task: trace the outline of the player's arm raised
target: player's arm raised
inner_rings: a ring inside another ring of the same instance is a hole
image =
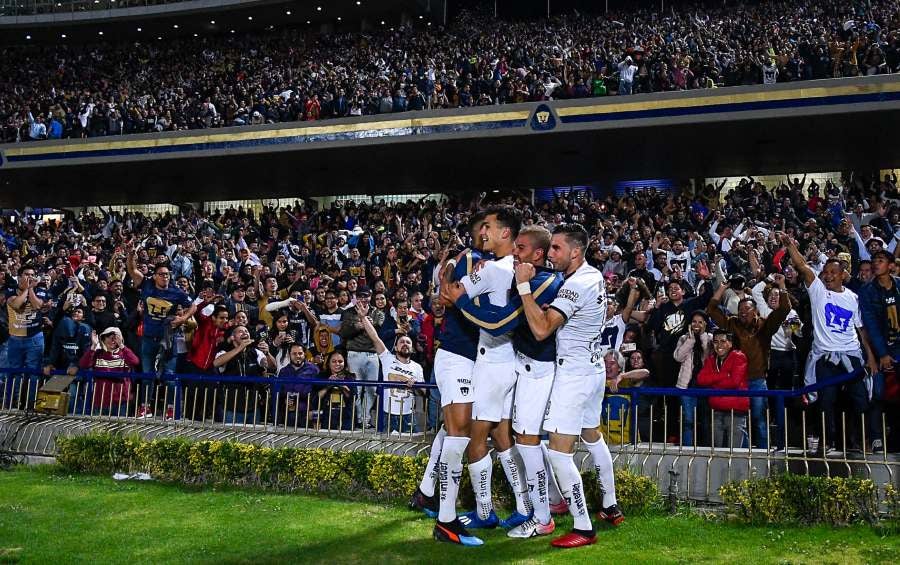
[[[552,308],[544,310],[539,306],[532,295],[530,281],[535,276],[535,270],[533,265],[526,263],[520,263],[516,268],[516,275],[517,289],[521,297],[523,309],[530,328],[537,340],[544,340],[565,323],[565,317],[558,311]]]

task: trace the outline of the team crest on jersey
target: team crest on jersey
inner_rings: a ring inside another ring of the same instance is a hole
[[[852,312],[831,303],[826,303],[824,308],[826,324],[833,333],[844,333],[847,329],[853,314]]]

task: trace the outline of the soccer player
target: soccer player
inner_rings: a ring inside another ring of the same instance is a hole
[[[434,360],[435,381],[440,391],[444,425],[435,436],[425,474],[411,502],[412,507],[422,509],[430,516],[438,518],[434,531],[434,539],[470,546],[482,545],[483,541],[469,534],[456,515],[456,502],[462,471],[462,459],[469,441],[473,396],[472,376],[477,353],[478,329],[464,318],[457,309],[449,308],[446,313],[444,328],[439,337],[441,343]],[[480,233],[485,214],[478,213],[470,220],[469,229],[473,242],[472,248],[463,250],[442,272],[441,286],[445,287],[472,274],[475,266],[483,257],[481,249],[483,244]],[[439,498],[435,500],[435,483],[439,486]]]
[[[548,257],[556,269],[564,273],[565,281],[549,308],[544,311],[535,299],[529,282],[535,275],[534,265],[521,262],[516,268],[517,290],[521,297],[528,324],[537,339],[544,339],[556,332],[557,355],[555,375],[544,425],[550,436],[549,449],[551,464],[564,497],[575,520],[573,531],[552,541],[552,546],[564,548],[578,547],[595,543],[596,537],[586,504],[581,476],[573,458],[575,443],[580,435],[594,460],[605,490],[599,518],[616,526],[625,519],[616,506],[612,458],[599,430],[605,385],[605,370],[603,358],[593,354],[595,342],[599,340],[606,313],[606,292],[602,274],[586,262],[584,254],[588,244],[588,234],[580,224],[561,224],[554,229]]]
[[[513,391],[515,384],[515,354],[510,333],[495,337],[482,329],[479,334],[478,354],[473,372],[474,400],[472,411],[471,440],[468,447],[469,474],[475,491],[476,509],[460,518],[463,525],[474,528],[515,527],[528,519],[532,512],[530,501],[516,460],[511,427]],[[495,259],[484,262],[482,267],[461,280],[458,285],[445,285],[441,290],[443,300],[451,304],[463,290],[472,299],[485,293],[492,304],[501,307],[506,306],[513,277],[513,249],[515,240],[521,227],[521,214],[514,207],[496,206],[486,209],[480,233],[485,251],[493,252]],[[498,456],[516,499],[517,509],[510,518],[501,522],[494,512],[490,490],[492,463],[487,442],[489,434],[498,452]]]
[[[540,433],[553,379],[556,355],[555,334],[537,341],[526,323],[520,323],[522,306],[518,295],[513,295],[506,307],[497,307],[483,300],[478,305],[466,294],[462,294],[455,302],[457,308],[480,328],[495,336],[513,331],[513,341],[516,352],[516,380],[513,410],[512,427],[516,434],[516,448],[523,462],[528,490],[533,508],[533,517],[509,530],[508,535],[519,539],[551,534],[555,528],[550,511],[548,492],[552,478],[548,476],[540,443]],[[536,267],[536,275],[530,282],[536,300],[542,305],[550,304],[563,282],[561,274],[543,266],[552,236],[547,229],[539,226],[526,226],[515,240],[514,257],[518,262],[528,262]]]

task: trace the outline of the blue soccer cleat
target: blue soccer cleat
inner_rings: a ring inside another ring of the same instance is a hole
[[[476,547],[484,544],[483,540],[468,533],[458,518],[448,523],[437,521],[433,531],[433,538],[438,541],[456,544],[471,547]]]
[[[465,528],[476,529],[492,529],[501,524],[499,519],[492,509],[487,519],[480,519],[477,511],[471,511],[458,517],[460,522]]]
[[[509,518],[500,521],[500,526],[505,529],[509,530],[518,526],[524,523],[529,520],[532,516],[532,514],[526,515],[521,514],[516,510]]]

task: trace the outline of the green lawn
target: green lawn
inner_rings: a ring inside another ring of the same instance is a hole
[[[153,483],[118,482],[105,478],[64,475],[54,467],[20,468],[0,474],[0,562],[41,563],[307,563],[464,563],[471,558],[483,562],[583,563],[615,559],[615,563],[676,562],[830,563],[900,563],[900,536],[882,536],[873,528],[862,526],[847,528],[750,528],[692,516],[658,516],[630,518],[619,530],[602,530],[594,547],[566,551],[550,548],[547,539],[511,540],[500,530],[485,532],[486,545],[480,548],[464,548],[439,544],[431,539],[432,522],[399,506],[336,501],[314,496],[273,494],[231,490],[195,490]],[[572,526],[570,517],[557,521],[560,532]]]

